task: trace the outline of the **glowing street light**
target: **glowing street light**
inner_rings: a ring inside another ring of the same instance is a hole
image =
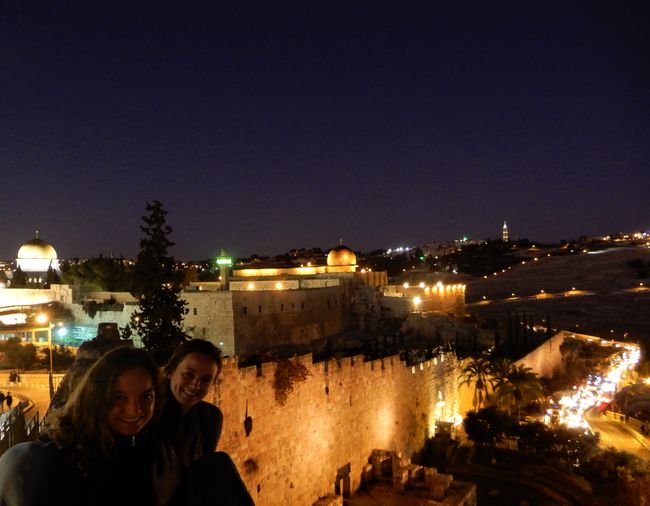
[[[48,339],[49,357],[49,369],[48,373],[49,379],[49,386],[50,400],[51,402],[54,396],[53,373],[53,361],[52,338],[52,326],[49,322],[49,318],[47,314],[42,313],[36,316],[36,321],[43,325],[47,324]]]

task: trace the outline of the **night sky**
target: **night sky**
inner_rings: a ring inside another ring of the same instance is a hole
[[[256,2],[199,3],[93,2],[0,2],[0,172],[2,184],[0,258],[15,258],[18,247],[40,229],[40,237],[54,244],[60,257],[137,254],[145,203],[156,198],[166,204],[177,259],[206,259],[226,248],[234,255],[279,254],[293,247],[333,247],[340,241],[357,251],[420,244],[434,240],[498,237],[504,219],[514,237],[548,241],[650,228],[650,17],[645,2],[374,2]]]

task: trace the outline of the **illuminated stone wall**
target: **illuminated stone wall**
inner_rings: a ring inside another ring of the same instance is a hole
[[[334,492],[337,470],[349,465],[352,491],[359,487],[362,469],[374,448],[399,451],[408,457],[422,445],[426,434],[432,434],[436,419],[450,419],[458,412],[458,363],[452,352],[414,367],[406,367],[396,356],[364,363],[361,356],[311,365],[311,356],[299,357],[300,362],[309,367],[311,375],[306,381],[298,385],[284,406],[278,405],[274,397],[273,383],[275,363],[264,364],[259,371],[254,367],[239,370],[234,359],[227,359],[215,397],[225,417],[222,437],[219,448],[232,456],[258,506],[311,505],[318,497]],[[244,423],[247,413],[252,419],[252,430],[249,436],[245,434]]]
[[[382,292],[384,296],[382,300],[382,307],[389,311],[390,316],[399,317],[405,316],[410,312],[437,312],[452,315],[458,318],[464,317],[466,308],[465,299],[465,284],[445,284],[439,283],[432,285],[413,286],[391,285],[382,287]]]
[[[560,347],[566,336],[571,334],[564,331],[560,331],[539,346],[534,350],[516,362],[517,365],[523,365],[530,368],[541,377],[551,378],[557,372],[563,371],[564,366],[560,351]]]
[[[6,288],[4,289],[0,289],[0,307],[39,304],[43,304],[57,300],[56,298],[56,294],[53,290],[49,289],[12,288]]]
[[[239,355],[261,351],[273,346],[285,344],[308,344],[312,341],[340,333],[343,329],[343,304],[340,286],[319,289],[259,291],[240,291],[232,292],[234,322],[236,339],[235,354]]]
[[[341,290],[339,286],[314,289],[273,289],[221,291],[206,291],[184,292],[183,297],[188,303],[189,311],[184,320],[184,329],[194,337],[208,339],[221,348],[226,356],[247,354],[265,350],[271,347],[286,344],[308,344],[314,340],[340,333],[343,327],[343,316]]]
[[[300,289],[273,289],[275,282],[271,282],[270,289],[230,291],[217,291],[199,290],[182,292],[181,296],[188,304],[188,311],[184,319],[184,330],[193,337],[206,339],[221,347],[225,355],[230,356],[250,353],[284,344],[308,344],[314,340],[340,333],[344,325],[345,302],[346,290],[350,290],[345,280],[328,279],[324,280],[299,280]],[[71,312],[76,323],[83,325],[95,325],[105,322],[116,322],[121,329],[130,322],[133,312],[137,310],[137,301],[127,292],[86,292],[82,294],[67,285],[52,285],[52,289],[0,289],[0,306],[41,304],[54,301],[60,302]],[[123,305],[121,311],[98,311],[92,318],[83,310],[83,302],[93,300],[100,303],[111,298]]]
[[[195,291],[197,292],[183,292],[182,296],[188,303],[188,312],[185,316],[183,324],[184,329],[191,337],[206,339],[212,342],[217,346],[221,348],[224,355],[231,356],[235,354],[235,332],[233,312],[233,299],[231,291],[211,292]]]

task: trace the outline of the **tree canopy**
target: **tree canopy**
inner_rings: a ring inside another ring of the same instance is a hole
[[[474,409],[477,410],[481,408],[484,400],[488,395],[490,388],[494,386],[494,380],[492,376],[492,365],[489,359],[482,357],[477,358],[472,358],[463,369],[461,373],[462,378],[461,385],[465,384],[474,386],[474,399],[473,401]]]
[[[140,242],[140,250],[133,270],[131,294],[138,299],[139,308],[133,315],[130,327],[125,330],[125,334],[129,335],[133,329],[141,337],[144,347],[152,353],[160,365],[165,363],[177,346],[187,338],[182,329],[183,318],[187,312],[186,303],[180,296],[183,278],[183,273],[177,269],[173,256],[169,255],[169,250],[174,244],[169,238],[173,228],[166,224],[167,212],[160,201],[155,200],[146,204],[147,215],[142,217],[144,224],[140,228],[144,235]]]
[[[91,258],[77,263],[67,264],[62,264],[62,280],[64,283],[77,285],[85,289],[93,290],[112,291],[127,291],[130,287],[130,281],[129,272],[123,259],[105,258],[101,255],[96,258]]]

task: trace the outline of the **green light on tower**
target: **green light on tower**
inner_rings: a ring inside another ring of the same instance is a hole
[[[216,261],[217,265],[222,266],[232,266],[232,259],[231,257],[223,256],[219,256]]]

